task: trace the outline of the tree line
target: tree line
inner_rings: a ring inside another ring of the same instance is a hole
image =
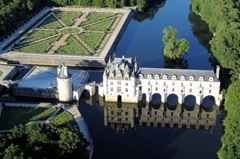
[[[0,39],[5,35],[14,29],[20,22],[25,20],[30,17],[33,13],[37,11],[41,8],[45,6],[66,6],[68,5],[83,6],[107,7],[116,8],[127,6],[137,6],[137,10],[141,12],[145,11],[149,5],[150,4],[150,0],[1,0],[0,3]]]
[[[191,5],[193,12],[199,15],[208,23],[210,30],[214,34],[210,42],[210,47],[213,54],[217,59],[222,67],[231,70],[231,83],[227,90],[227,93],[225,97],[224,109],[226,110],[227,114],[223,122],[224,128],[224,133],[221,139],[222,143],[222,146],[218,152],[218,157],[221,159],[225,159],[240,158],[240,130],[239,132],[240,124],[240,106],[240,59],[240,28],[239,15],[240,1],[236,0],[207,0],[209,1],[201,0],[191,0]]]
[[[38,159],[47,158],[77,158],[88,159],[88,151],[86,148],[88,145],[88,143],[81,133],[75,128],[60,127],[52,123],[48,124],[36,124],[20,125],[16,126],[12,129],[10,133],[6,134],[0,134],[0,158],[6,159],[10,159],[19,158],[17,159],[34,158]]]

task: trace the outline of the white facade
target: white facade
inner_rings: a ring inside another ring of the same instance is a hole
[[[215,75],[213,71],[205,70],[196,70],[172,69],[150,68],[139,68],[136,60],[133,61],[132,58],[125,58],[124,56],[121,58],[116,58],[112,60],[110,59],[104,71],[103,78],[103,83],[99,87],[99,96],[105,97],[105,101],[115,102],[118,101],[133,103],[136,103],[142,100],[142,95],[145,94],[147,102],[151,102],[153,94],[161,94],[161,102],[165,103],[169,95],[173,94],[177,95],[179,104],[183,103],[185,98],[189,95],[195,96],[197,105],[200,105],[206,96],[210,96],[214,97],[216,105],[220,106],[222,96],[220,93],[220,82],[218,78],[219,74]],[[219,73],[219,66],[216,71]]]

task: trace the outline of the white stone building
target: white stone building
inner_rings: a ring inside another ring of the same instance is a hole
[[[137,61],[130,58],[125,58],[124,56],[121,58],[117,58],[111,59],[110,57],[103,74],[103,83],[99,87],[99,96],[105,97],[105,101],[115,102],[119,101],[123,102],[136,103],[141,101],[144,93],[146,96],[146,101],[151,102],[153,94],[157,94],[161,95],[161,102],[165,103],[169,95],[173,94],[177,95],[179,104],[183,103],[185,98],[189,95],[193,95],[196,99],[196,103],[200,105],[205,97],[210,96],[214,97],[216,106],[217,104],[219,107],[222,99],[222,95],[220,92],[220,84],[219,77],[220,67],[217,67],[216,75],[213,71],[207,70],[201,70],[179,69],[150,68],[138,67]]]

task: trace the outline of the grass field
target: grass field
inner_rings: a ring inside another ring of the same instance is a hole
[[[59,18],[60,19],[68,26],[72,26],[73,22],[74,24],[74,19],[78,18],[83,14],[80,12],[68,12],[58,11],[60,12],[56,12],[56,13]]]
[[[3,130],[8,129],[6,130],[13,128],[14,125],[23,124],[25,124],[31,121],[40,120],[46,120],[52,113],[56,111],[56,108],[47,109],[43,108],[36,108],[10,107],[4,107],[2,113],[2,115],[0,121],[0,129]]]
[[[56,31],[46,31],[36,30],[34,31],[20,42],[20,44],[22,44],[36,41],[37,40],[41,39],[54,35],[58,34],[57,33]]]
[[[80,26],[82,26],[98,21],[103,20],[110,17],[115,15],[115,13],[103,13],[93,12],[95,13],[91,13],[87,16],[87,20],[80,24]]]
[[[91,53],[86,49],[72,36],[66,40],[67,44],[67,45],[60,47],[60,48],[57,52],[58,54],[73,55],[91,55]]]
[[[78,35],[78,36],[86,41],[89,45],[95,49],[96,49],[104,37],[106,35],[102,33],[92,33],[86,32],[84,33]]]
[[[53,122],[57,124],[58,125],[62,126],[75,125],[76,123],[71,114],[68,112],[61,110],[60,111],[50,122]]]
[[[51,38],[37,43],[31,44],[15,50],[16,51],[21,52],[36,53],[46,53],[51,47],[51,43],[56,41],[59,37],[60,36],[52,38]]]
[[[114,19],[111,19],[103,22],[101,22],[97,24],[86,27],[85,28],[86,30],[101,31],[108,31],[109,30],[111,26],[114,21]]]
[[[46,29],[59,29],[63,27],[54,17],[51,16],[41,24],[39,28]]]

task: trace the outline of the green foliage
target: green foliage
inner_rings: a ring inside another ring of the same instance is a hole
[[[55,118],[50,121],[53,122],[60,126],[66,127],[64,126],[74,125],[75,123],[73,118],[68,112],[61,110],[63,111],[60,111],[58,115],[54,117]]]
[[[58,11],[60,12],[56,12],[56,13],[60,20],[61,19],[67,26],[71,26],[73,24],[75,19],[80,17],[82,13],[80,12],[68,12]]]
[[[213,38],[210,43],[211,45],[211,50],[216,58],[217,58],[221,65],[223,67],[231,69],[234,68],[240,56],[240,46],[239,48],[240,40],[240,23],[231,23],[227,24],[225,23],[221,23],[223,24],[219,25]]]
[[[88,158],[88,155],[86,147],[88,146],[86,139],[84,139],[82,134],[78,130],[74,128],[67,128],[69,127],[62,128],[57,125],[49,123],[51,124],[35,124],[37,125],[30,124],[25,126],[23,125],[15,126],[8,135],[0,135],[0,141],[2,141],[0,145],[0,153],[0,158],[32,158],[81,158],[85,159]]]
[[[30,108],[12,107],[4,107],[3,109],[2,116],[0,122],[0,129],[10,129],[14,127],[14,125],[23,124],[25,124],[29,122],[30,121],[40,120],[44,120],[48,118],[56,109],[54,108],[50,109],[40,108]]]
[[[169,27],[164,29],[163,32],[164,33],[163,38],[163,42],[165,46],[164,50],[163,51],[164,56],[165,56],[171,59],[180,59],[182,58],[184,53],[189,51],[189,43],[185,38],[179,39],[177,38],[177,34],[178,34],[176,29],[170,26]]]
[[[51,47],[51,43],[55,42],[59,37],[58,35],[58,37],[54,37],[43,41],[37,42],[39,43],[34,43],[29,45],[23,46],[15,50],[16,51],[23,52],[38,53],[44,53],[48,51],[52,46]]]
[[[92,47],[96,49],[100,44],[100,43],[104,37],[106,35],[102,33],[90,33],[86,32],[81,34],[78,36],[85,40],[91,47]]]
[[[221,159],[235,159],[240,158],[240,147],[239,142],[240,144],[240,137],[239,139],[240,133],[240,122],[239,118],[240,110],[239,104],[240,106],[240,80],[237,81],[232,83],[228,88],[226,97],[225,104],[224,106],[227,112],[227,115],[223,123],[225,128],[225,132],[221,139],[222,141],[222,146],[220,150],[218,152],[218,157]]]
[[[115,19],[112,19],[98,23],[97,24],[86,27],[85,28],[86,30],[99,31],[108,31],[113,23]]]
[[[83,46],[82,45],[78,40],[73,37],[72,36],[66,40],[67,45],[60,47],[60,49],[56,52],[60,54],[76,55],[91,55],[91,53]]]
[[[38,40],[49,37],[53,35],[55,35],[58,33],[55,31],[46,31],[36,30],[34,31],[20,42],[20,45],[23,44],[36,41],[37,40]]]
[[[58,29],[64,27],[52,16],[51,16],[47,19],[41,24],[40,28],[45,29]]]
[[[2,71],[0,71],[0,77],[2,75]]]
[[[87,16],[87,20],[80,24],[80,26],[82,26],[96,22],[103,20],[105,20],[107,18],[111,17],[115,15],[114,13],[103,13],[93,12],[95,13],[91,13]]]

